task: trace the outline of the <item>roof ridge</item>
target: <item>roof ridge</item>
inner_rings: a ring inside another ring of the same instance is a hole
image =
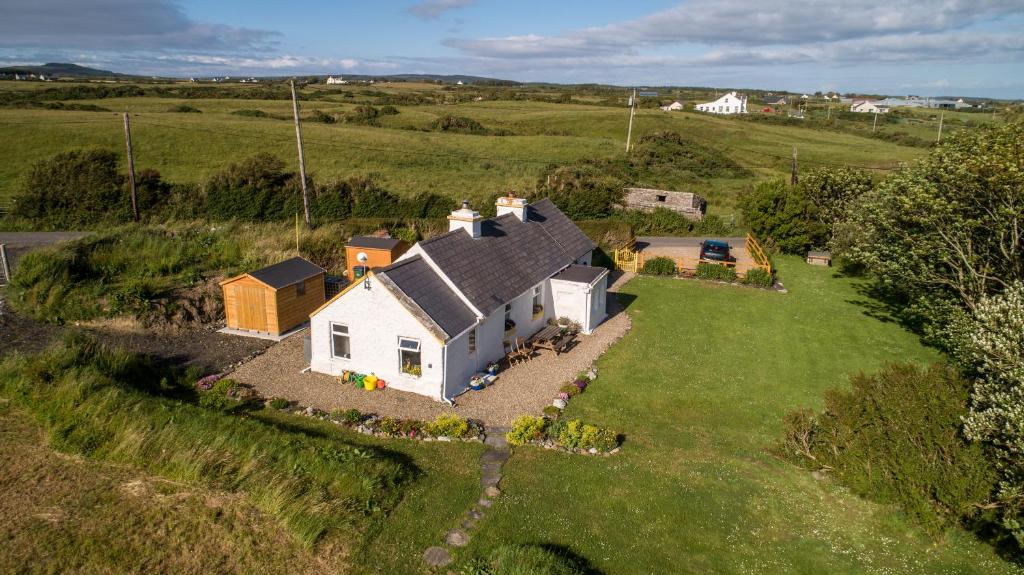
[[[415,261],[423,257],[419,254],[415,254],[409,257],[400,259],[395,261],[381,269],[379,273],[386,273],[386,272]]]

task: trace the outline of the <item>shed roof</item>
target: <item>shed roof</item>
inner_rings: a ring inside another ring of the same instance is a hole
[[[348,241],[347,245],[351,247],[357,247],[373,249],[385,249],[390,250],[403,241],[395,238],[385,238],[369,236],[354,236]]]
[[[377,275],[386,277],[427,314],[449,338],[458,335],[476,323],[476,316],[419,255],[415,255],[392,264],[381,270]]]
[[[325,272],[326,270],[301,257],[295,257],[249,273],[250,276],[275,289],[279,289]]]
[[[556,275],[551,279],[578,283],[590,284],[609,271],[605,268],[573,264],[568,267]]]
[[[419,246],[427,255],[478,310],[486,315],[568,266],[594,248],[592,241],[547,198],[527,207],[527,221],[521,221],[512,213],[481,222],[481,236],[477,239],[460,229],[420,242]]]

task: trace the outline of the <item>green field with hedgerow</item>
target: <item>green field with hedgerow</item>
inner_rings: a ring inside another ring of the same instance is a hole
[[[431,191],[456,200],[467,198],[478,202],[510,189],[524,194],[534,189],[539,174],[548,164],[564,164],[577,160],[621,157],[624,151],[629,112],[625,105],[597,105],[588,94],[574,95],[569,103],[555,103],[554,96],[493,89],[472,97],[455,97],[428,84],[393,85],[387,88],[305,88],[302,92],[303,133],[309,174],[321,181],[379,173],[387,190],[405,195]],[[290,102],[279,92],[267,92],[277,100],[221,96],[241,90],[227,87],[186,98],[165,94],[59,100],[0,107],[0,125],[6,134],[0,145],[0,203],[11,200],[28,165],[72,148],[101,147],[124,153],[122,111],[130,111],[137,169],[154,168],[170,183],[200,183],[216,171],[259,152],[269,152],[297,165]],[[673,131],[714,149],[752,172],[744,178],[713,178],[691,181],[685,188],[707,195],[711,213],[733,214],[733,197],[757,176],[788,174],[793,146],[797,147],[802,169],[833,163],[870,167],[879,173],[925,153],[921,147],[900,145],[841,128],[832,130],[689,113],[668,113],[646,107],[638,109],[633,132],[634,139],[658,131]],[[483,133],[438,132],[435,123],[446,115],[469,119],[483,127]],[[382,113],[372,118],[351,120],[359,106],[390,107],[398,113]],[[10,82],[0,88],[16,94]],[[58,103],[65,109],[40,108]]]

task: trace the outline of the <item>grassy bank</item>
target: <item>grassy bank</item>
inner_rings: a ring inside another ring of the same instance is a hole
[[[862,281],[835,277],[833,269],[809,267],[796,258],[780,258],[779,267],[790,293],[786,294],[692,281],[641,277],[626,285],[624,297],[633,320],[633,330],[599,361],[600,378],[583,395],[570,403],[569,416],[621,430],[627,438],[622,453],[610,458],[580,458],[534,449],[517,449],[506,468],[504,492],[465,555],[488,555],[498,544],[543,543],[585,557],[602,573],[668,572],[679,573],[1009,573],[1015,569],[997,557],[992,549],[961,530],[951,530],[936,544],[894,508],[868,503],[827,480],[820,481],[768,453],[781,434],[783,415],[799,406],[819,407],[824,389],[846,384],[848,374],[900,360],[931,362],[939,357],[902,329],[861,292]]]

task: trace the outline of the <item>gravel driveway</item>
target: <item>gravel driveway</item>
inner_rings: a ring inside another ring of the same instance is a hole
[[[539,414],[557,395],[559,389],[579,372],[587,370],[609,346],[624,335],[631,325],[629,317],[618,304],[615,291],[631,278],[631,274],[618,275],[609,290],[608,308],[610,317],[590,335],[580,335],[574,348],[556,357],[553,352],[543,351],[528,362],[504,368],[495,384],[481,391],[468,391],[457,398],[453,407],[416,394],[388,389],[369,392],[339,383],[336,377],[311,372],[300,373],[307,365],[304,360],[302,335],[297,334],[273,346],[265,353],[242,365],[228,377],[252,386],[264,397],[284,397],[298,403],[327,411],[352,408],[385,416],[430,420],[442,413],[453,412],[465,418],[481,420],[488,427],[505,427],[519,414]]]

